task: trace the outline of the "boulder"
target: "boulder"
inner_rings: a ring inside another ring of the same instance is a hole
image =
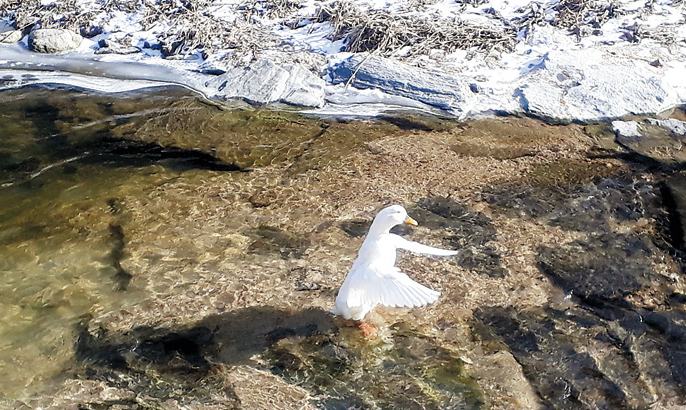
[[[525,112],[546,118],[565,121],[593,121],[619,118],[632,114],[656,114],[679,104],[678,96],[671,88],[663,83],[657,69],[639,60],[631,60],[615,56],[599,50],[587,49],[582,50],[550,51],[540,58],[532,61],[522,68],[524,74],[515,94]]]
[[[72,31],[63,29],[39,29],[31,32],[28,41],[29,48],[33,51],[43,53],[54,53],[71,50],[79,47],[83,39],[80,35]]]
[[[473,93],[467,80],[441,72],[418,68],[397,61],[375,56],[371,57],[363,54],[358,54],[337,63],[331,64],[327,71],[330,80],[333,84],[346,83],[350,81],[351,86],[361,89],[377,89],[391,95],[401,96],[443,109],[460,118],[464,118],[471,103],[470,97]]]
[[[242,99],[251,103],[264,104],[279,102],[297,106],[312,107],[320,107],[324,105],[324,81],[308,70],[297,64],[279,65],[267,60],[260,60],[249,66],[230,69],[223,74],[205,83],[206,92],[212,97],[225,100],[234,99]]]

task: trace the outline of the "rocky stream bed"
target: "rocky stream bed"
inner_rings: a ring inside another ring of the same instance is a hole
[[[0,100],[2,192],[0,210],[1,252],[0,404],[7,409],[130,409],[367,409],[675,409],[686,404],[686,285],[683,277],[686,200],[680,136],[664,129],[628,140],[614,133],[621,124],[551,125],[532,118],[498,117],[462,122],[405,114],[370,121],[326,119],[244,105],[222,106],[208,103],[177,89],[108,96],[56,89],[29,88],[4,92]],[[420,226],[399,231],[413,240],[460,251],[456,257],[432,259],[403,253],[399,265],[415,279],[443,293],[437,304],[421,309],[377,309],[370,319],[381,330],[378,339],[365,339],[359,329],[327,312],[375,213],[390,202],[404,204]],[[685,116],[677,110],[670,117],[678,123]]]

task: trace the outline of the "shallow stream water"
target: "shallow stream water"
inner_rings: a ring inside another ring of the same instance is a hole
[[[210,104],[176,88],[106,96],[56,88],[24,88],[0,94],[0,405],[4,408],[347,408],[460,409],[503,408],[640,408],[686,404],[686,349],[686,295],[683,277],[682,171],[678,162],[661,163],[617,145],[605,126],[550,125],[528,118],[497,118],[461,123],[407,114],[367,121],[317,118],[241,105],[229,107]],[[402,254],[399,267],[444,295],[435,305],[419,309],[379,309],[370,316],[380,335],[367,340],[355,326],[327,313],[375,213],[387,203],[403,203],[421,226],[397,231],[413,240],[458,250],[456,258],[435,259]]]

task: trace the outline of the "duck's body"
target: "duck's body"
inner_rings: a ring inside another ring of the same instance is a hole
[[[359,251],[358,256],[339,291],[333,312],[348,319],[361,320],[377,305],[396,307],[414,307],[426,305],[438,299],[440,293],[430,289],[412,280],[395,266],[397,249],[403,249],[422,254],[441,256],[456,255],[455,251],[444,250],[409,241],[397,235],[389,233],[392,227],[404,222],[416,225],[415,221],[407,216],[407,212],[402,206],[394,205],[383,210],[377,215]]]

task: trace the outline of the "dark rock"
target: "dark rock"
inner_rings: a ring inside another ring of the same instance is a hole
[[[80,29],[80,33],[82,37],[87,38],[92,38],[99,35],[103,33],[103,27],[101,26],[94,26],[90,25],[92,26],[83,27]]]
[[[136,53],[141,52],[140,48],[132,46],[127,46],[107,39],[103,39],[98,42],[100,48],[94,52],[97,54],[132,54]]]
[[[609,221],[613,219],[621,221],[637,221],[643,217],[659,219],[663,216],[661,197],[658,187],[649,182],[609,178],[600,180],[594,183],[559,187],[549,186],[524,187],[518,188],[510,187],[500,190],[488,190],[483,193],[484,200],[492,205],[496,206],[509,215],[520,218],[525,216],[568,230],[602,233],[610,231]],[[573,175],[569,179],[576,179]]]
[[[366,220],[348,220],[340,222],[340,228],[347,234],[352,237],[361,237],[366,235],[368,231],[372,221]]]
[[[600,235],[591,235],[586,239],[574,241],[570,244],[557,247],[544,247],[538,250],[538,263],[542,272],[565,291],[591,303],[599,301],[621,301],[625,296],[642,289],[660,278],[651,273],[652,263],[650,246],[641,237],[633,235],[602,234]],[[624,262],[620,265],[616,264],[619,260]]]
[[[669,176],[665,179],[660,187],[660,189],[667,214],[663,220],[665,230],[669,233],[668,240],[671,245],[678,250],[686,252],[686,172],[682,171]]]
[[[266,226],[261,226],[251,234],[258,236],[258,239],[251,244],[248,249],[248,253],[266,255],[275,253],[279,255],[284,259],[297,258],[302,258],[311,244],[309,239],[291,234],[283,231],[277,228]]]
[[[410,212],[421,225],[433,229],[447,231],[448,235],[443,238],[449,248],[457,250],[458,254],[452,258],[460,266],[478,273],[487,275],[491,277],[505,277],[505,271],[500,259],[500,255],[488,243],[497,239],[496,231],[488,217],[470,210],[467,206],[458,203],[449,198],[441,197],[433,197],[419,200],[416,208],[411,208]]]
[[[604,322],[581,310],[574,310],[566,312],[537,308],[519,311],[512,308],[491,307],[478,309],[474,314],[474,335],[486,342],[503,342],[521,365],[525,375],[541,398],[542,408],[559,409],[602,409],[631,408],[630,402],[643,408],[653,400],[649,389],[636,370],[636,365],[614,345],[614,338],[606,332]],[[590,329],[597,332],[595,340],[606,345],[606,353],[608,360],[598,363],[587,353],[581,351],[587,343],[587,333]],[[578,328],[578,323],[584,323],[585,331]]]

